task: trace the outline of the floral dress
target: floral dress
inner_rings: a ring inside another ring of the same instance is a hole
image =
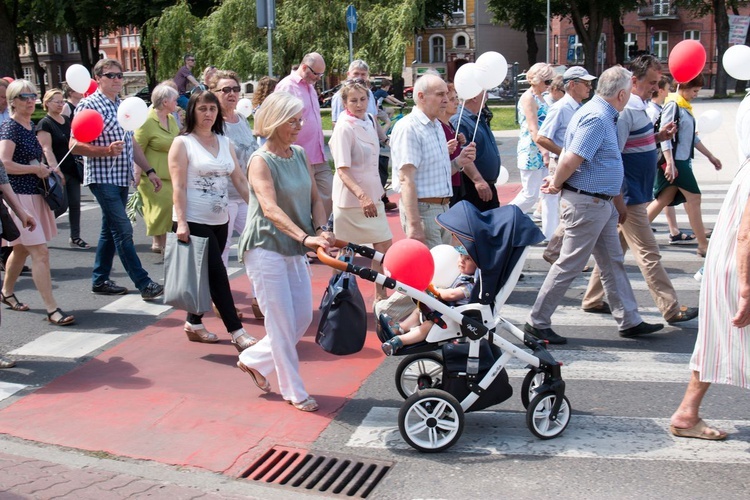
[[[518,168],[528,170],[537,170],[545,167],[542,155],[536,143],[532,140],[525,114],[521,108],[520,102],[517,108],[517,113],[520,130],[519,140],[517,145],[518,163]],[[547,114],[548,106],[545,100],[533,94],[531,94],[538,107],[537,116],[538,124],[540,128]]]

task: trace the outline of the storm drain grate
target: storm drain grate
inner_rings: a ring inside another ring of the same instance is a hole
[[[393,466],[393,462],[379,461],[336,454],[319,455],[305,450],[277,446],[270,449],[244,472],[240,477],[288,488],[302,489],[322,493],[331,496],[366,498],[380,482]]]

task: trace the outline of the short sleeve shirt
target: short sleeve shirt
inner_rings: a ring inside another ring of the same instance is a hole
[[[24,165],[28,165],[35,161],[41,163],[43,159],[43,151],[41,145],[37,139],[34,130],[29,130],[11,118],[5,121],[0,128],[0,141],[5,140],[9,140],[16,144],[12,159],[16,163]],[[16,175],[8,174],[11,186],[16,194],[32,195],[37,194],[37,186],[39,177],[34,174],[28,174]]]
[[[178,88],[178,92],[182,94],[186,92],[187,89],[188,77],[193,76],[191,71],[186,66],[182,66],[178,71],[173,80]]]

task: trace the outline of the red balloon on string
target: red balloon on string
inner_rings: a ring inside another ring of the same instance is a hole
[[[89,86],[87,90],[84,94],[84,97],[87,97],[94,93],[98,88],[98,84],[95,79],[91,79],[90,82]]]
[[[706,61],[706,51],[702,44],[696,40],[683,40],[674,46],[669,55],[668,65],[673,78],[679,83],[686,83],[690,81],[703,71]]]
[[[6,76],[1,78],[9,83],[13,83],[14,80],[15,79],[9,76]]]
[[[84,109],[76,113],[71,123],[71,131],[75,139],[79,142],[89,143],[98,137],[102,132],[104,127],[103,118],[97,111],[90,109]]]
[[[412,239],[404,239],[393,244],[386,253],[383,263],[386,273],[396,280],[419,290],[425,290],[431,282],[435,267],[433,258],[427,246],[418,240]]]

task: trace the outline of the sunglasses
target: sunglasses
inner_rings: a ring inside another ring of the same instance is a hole
[[[306,68],[314,75],[319,78],[323,76],[326,73],[322,72],[318,73],[313,70],[308,66],[306,64]]]
[[[20,93],[16,98],[21,100],[24,101],[35,101],[39,95],[35,93]]]
[[[109,72],[101,75],[102,76],[107,78],[111,80],[116,79],[122,79],[123,77],[123,73],[121,72],[112,73],[114,72]]]
[[[225,94],[228,94],[232,92],[236,93],[240,93],[241,89],[241,87],[239,86],[235,86],[231,87],[227,86],[216,90],[219,92],[221,92]]]
[[[551,79],[549,79],[544,81],[544,84],[548,86],[552,84],[551,83],[554,81]]]

